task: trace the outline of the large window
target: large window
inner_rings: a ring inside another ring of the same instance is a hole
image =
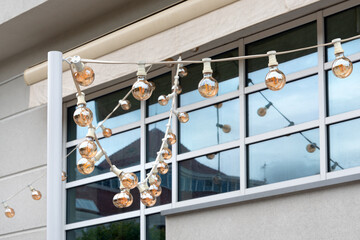
[[[113,234],[120,239],[153,239],[160,240],[165,238],[165,218],[159,213],[163,210],[258,192],[333,178],[354,172],[360,172],[360,152],[357,147],[360,142],[357,132],[360,128],[360,83],[359,79],[360,59],[359,39],[343,44],[347,56],[353,60],[354,70],[351,76],[345,79],[335,78],[331,71],[331,62],[333,58],[333,48],[321,48],[278,56],[279,68],[287,75],[287,83],[283,89],[275,92],[267,89],[263,81],[268,70],[266,58],[212,64],[214,76],[219,82],[219,94],[211,99],[202,98],[196,88],[202,76],[202,66],[196,64],[186,65],[188,76],[180,79],[182,90],[175,107],[179,111],[187,111],[191,120],[183,124],[173,118],[173,129],[178,141],[172,146],[173,157],[167,161],[170,167],[169,173],[162,176],[162,194],[155,207],[147,208],[140,204],[138,189],[131,190],[135,201],[129,209],[116,209],[112,203],[112,198],[119,190],[119,182],[109,170],[107,163],[103,158],[98,162],[93,173],[86,176],[79,174],[76,168],[76,161],[81,157],[75,151],[67,159],[68,180],[66,184],[67,214],[67,240],[100,239],[93,236]],[[157,87],[149,101],[140,103],[129,96],[132,107],[129,111],[119,110],[105,125],[113,130],[113,136],[105,139],[99,131],[100,141],[116,166],[127,171],[135,172],[142,180],[151,168],[165,131],[170,106],[161,106],[156,102],[159,95],[170,92],[174,71],[167,66],[150,72],[150,79]],[[344,38],[359,34],[360,18],[360,7],[356,7],[334,11],[334,7],[322,14],[313,14],[276,27],[221,46],[210,47],[208,51],[192,53],[191,59],[199,59],[205,57],[224,58],[247,54],[259,54],[272,50],[281,51],[304,47],[331,40],[336,37]],[[94,113],[95,123],[101,121],[128,91],[134,79],[130,79],[117,90],[109,89],[107,95],[101,96],[96,95],[87,103]],[[67,138],[66,151],[70,152],[86,134],[86,129],[77,127],[71,119],[75,108],[73,102],[68,104]]]

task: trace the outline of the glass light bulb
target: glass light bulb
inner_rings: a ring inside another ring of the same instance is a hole
[[[86,175],[90,174],[94,171],[95,165],[93,160],[84,158],[82,158],[78,160],[77,164],[77,168],[80,173],[84,175]]]
[[[268,110],[264,107],[262,107],[258,109],[257,112],[258,116],[262,117],[266,115],[267,111]]]
[[[80,104],[74,112],[73,117],[74,121],[77,125],[82,127],[89,126],[92,122],[93,118],[93,114],[91,110],[88,108],[87,108],[85,104]]]
[[[129,100],[125,100],[121,102],[121,108],[126,111],[127,109],[128,111],[131,107],[131,104]]]
[[[152,195],[156,196],[154,197],[159,197],[161,195],[162,191],[162,190],[161,186],[154,185],[150,185],[149,187],[149,191],[151,191]]]
[[[285,86],[286,80],[286,78],[283,72],[280,71],[277,67],[278,66],[272,66],[274,67],[270,67],[270,71],[267,74],[265,78],[265,82],[267,87],[271,90],[276,91],[281,89]]]
[[[213,180],[214,184],[220,185],[218,184],[220,184],[222,180],[221,176],[217,175],[216,174],[213,178]]]
[[[149,177],[149,181],[148,179],[150,185],[154,185],[159,186],[161,185],[161,177],[157,174],[151,174],[153,175]]]
[[[67,177],[67,176],[66,172],[62,171],[61,179],[62,181],[66,181]]]
[[[167,163],[163,161],[159,163],[157,167],[158,173],[163,174],[163,175],[167,173],[169,171],[169,167]]]
[[[188,113],[184,112],[179,112],[177,115],[178,119],[181,123],[185,123],[189,121],[189,117]]]
[[[179,76],[182,77],[186,77],[188,74],[187,68],[183,66],[180,66],[179,69]]]
[[[80,143],[79,147],[79,151],[80,155],[84,158],[88,158],[89,159],[95,156],[97,152],[97,146],[91,137],[87,137],[84,141]]]
[[[163,158],[166,160],[169,160],[172,156],[172,152],[169,148],[165,147],[164,147],[161,153]]]
[[[165,65],[167,66],[165,67],[171,68],[175,65],[173,63],[169,63]],[[174,61],[174,59],[173,58],[169,58],[164,61]]]
[[[156,88],[156,84],[152,81],[148,81],[150,86],[151,86],[151,91],[153,92]]]
[[[138,76],[137,81],[133,84],[132,89],[132,93],[135,99],[140,100],[146,100],[150,98],[152,93],[153,89],[152,85],[145,79],[145,76]]]
[[[306,147],[307,152],[312,153],[316,151],[316,145],[313,143],[309,143]]]
[[[205,156],[210,160],[214,159],[215,158],[215,154],[209,154]]]
[[[112,136],[112,130],[108,128],[105,128],[103,131],[103,133],[104,137],[108,138]]]
[[[11,218],[15,216],[15,212],[13,208],[9,207],[6,207],[5,210],[5,215],[6,217]]]
[[[154,206],[156,202],[156,198],[155,197],[150,190],[144,190],[144,191],[140,193],[140,199],[143,204],[148,207]]]
[[[231,130],[231,126],[227,124],[226,124],[222,126],[222,131],[225,133],[229,133]]]
[[[176,88],[176,94],[178,94],[178,95],[182,93],[182,88],[179,84]],[[176,85],[172,86],[172,91],[174,91],[175,87],[175,86]]]
[[[214,105],[215,108],[220,109],[223,105],[223,103],[219,103]]]
[[[166,96],[164,95],[160,95],[158,98],[158,103],[163,106],[167,105],[168,104],[168,100]]]
[[[121,190],[121,192],[117,194],[113,197],[113,204],[118,208],[123,208],[131,206],[133,202],[133,197],[131,193],[129,191],[125,190]]]
[[[213,78],[211,73],[204,73],[204,75],[203,79],[199,82],[198,86],[198,90],[201,96],[208,98],[215,96],[218,92],[219,86],[218,87],[218,82]]]
[[[176,135],[174,133],[170,132],[167,134],[167,143],[170,145],[172,145],[176,143]]]
[[[43,197],[42,196],[41,192],[35,189],[34,188],[31,192],[32,198],[35,200],[39,200]]]
[[[335,76],[339,78],[345,78],[349,76],[352,72],[353,68],[352,62],[347,58],[345,57],[343,53],[338,53],[340,54],[336,54],[336,58],[333,63],[332,66],[332,70]]]
[[[136,175],[137,174],[131,173],[123,173],[120,175],[120,179],[123,185],[126,189],[132,189],[136,187],[138,183],[138,179]]]
[[[94,79],[95,79],[95,75],[93,69],[87,66],[85,66],[81,72],[76,72],[74,73],[74,77],[77,83],[82,86],[88,86],[93,83]]]

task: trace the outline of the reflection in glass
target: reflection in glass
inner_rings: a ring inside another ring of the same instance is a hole
[[[146,239],[149,240],[165,240],[165,217],[158,213],[159,214],[155,214],[146,216]]]
[[[140,208],[139,190],[136,188],[130,191],[134,198],[132,206],[126,208],[118,208],[113,205],[113,196],[121,191],[119,190],[120,184],[118,178],[113,178],[105,180],[85,185],[78,187],[71,188],[67,190],[67,223],[72,223],[87,220],[93,219],[105,216],[128,212],[141,209]],[[140,174],[139,172],[135,174],[140,178]]]
[[[180,78],[180,85],[182,86],[183,90],[179,97],[180,106],[185,106],[197,102],[205,100],[198,91],[198,85],[203,76],[202,69],[203,71],[203,64],[194,64],[185,66],[188,70],[188,74],[185,78]],[[211,64],[213,71],[212,76],[218,81],[219,85],[219,90],[217,96],[227,93],[235,91],[239,89],[239,78],[238,61],[232,61],[230,62],[225,62],[213,63]],[[226,58],[238,56],[238,52],[237,48],[232,50],[212,57],[214,59],[222,58]]]
[[[313,152],[307,150],[309,141],[319,146],[319,132],[317,128],[312,130],[306,131],[258,143],[253,144],[248,146],[248,187],[253,187],[304,177],[319,174],[320,172],[320,155],[318,149]]]
[[[161,106],[158,102],[158,97],[163,94],[167,95],[167,94],[171,93],[172,81],[171,72],[169,72],[151,79],[148,80],[151,81],[155,83],[156,87],[156,88],[153,92],[151,97],[148,99],[147,104],[147,116],[154,116],[154,115],[169,111],[171,107],[171,101],[166,105],[165,106]]]
[[[309,121],[318,119],[318,78],[316,74],[315,76],[307,77],[307,78],[286,84],[284,88],[280,91],[275,92],[270,90],[265,90],[260,92],[256,92],[248,95],[248,105],[247,109],[248,123],[248,135],[251,136],[286,127],[290,125],[302,123]],[[277,109],[285,116],[283,116],[275,109]]]
[[[120,169],[140,164],[140,128],[129,130],[129,131],[120,133],[112,136],[113,137],[100,139],[100,143],[108,155],[113,164],[114,164]],[[109,172],[109,166],[104,157],[103,157],[95,164],[95,168],[94,172],[88,175],[84,175],[78,172],[76,165],[77,162],[81,157],[78,150],[75,150],[67,159],[67,166],[68,182],[76,180]],[[68,153],[74,148],[72,147],[68,149]]]
[[[158,175],[161,177],[161,185],[162,191],[161,195],[157,198],[156,204],[153,206],[157,206],[165,204],[171,203],[171,199],[172,179],[172,165],[168,163],[169,169],[168,173],[163,175],[161,174]],[[151,169],[149,169],[145,172],[149,173]]]
[[[360,130],[360,119],[357,119],[348,121],[335,124],[329,126],[329,164],[329,171],[336,171],[349,168],[356,167],[360,166],[360,150],[359,146],[360,142],[360,136],[358,133]]]
[[[140,240],[140,218],[139,217],[135,218],[129,219],[108,223],[89,227],[80,228],[72,230],[66,232],[66,239],[69,240],[113,240],[117,239],[126,240],[136,240],[136,239]]]
[[[354,70],[350,76],[344,79],[340,79],[334,76],[331,70],[327,72],[327,85],[328,95],[327,93],[328,99],[328,114],[329,116],[350,111],[355,110],[360,108],[360,83],[359,81],[360,75],[359,71]],[[354,69],[359,69],[360,65],[360,62],[358,62],[353,64]]]
[[[105,95],[87,102],[87,106],[92,112],[94,116],[92,124],[95,126],[107,116],[113,109],[117,105],[119,100],[122,99],[131,88],[126,88],[121,90]],[[106,122],[104,126],[110,129],[128,124],[133,122],[140,121],[140,102],[136,100],[131,96],[127,99],[131,102],[131,109],[126,111],[120,107]],[[76,139],[85,137],[87,131],[87,127],[80,127],[76,125],[73,119],[73,114],[75,110],[76,106],[74,106],[67,109],[67,141],[75,140]],[[97,132],[103,131],[99,128]]]
[[[232,141],[239,139],[239,99],[232,100],[217,104],[195,111],[189,112],[190,121],[184,124],[179,124],[179,152],[184,153],[195,150]]]
[[[246,55],[262,54],[272,50],[274,50],[278,52],[310,46],[317,44],[317,36],[316,23],[312,22],[304,25],[272,36],[246,45]],[[317,56],[316,49],[309,50],[294,53],[276,56],[279,63],[279,68],[285,75],[306,69],[317,65]],[[247,78],[250,78],[256,84],[264,82],[265,77],[268,72],[268,58],[258,58],[256,59],[251,59],[246,61],[246,66]]]
[[[240,165],[239,148],[228,150],[217,153],[213,153],[203,156],[179,162],[179,190],[178,195],[179,201],[196,198],[222,193],[238,190],[240,189]]]
[[[359,29],[360,21],[360,6],[358,6],[335,14],[334,14],[325,18],[325,33],[326,37],[325,41],[330,42],[336,38],[340,38],[345,39],[360,34],[360,27]],[[342,46],[345,52],[345,55],[348,56],[356,53],[360,51],[360,38],[349,42],[343,43],[342,42]],[[327,61],[331,61],[335,59],[334,52],[334,47],[327,47]]]
[[[168,119],[167,119],[160,121],[147,125],[147,142],[146,140],[147,146],[147,155],[146,153],[147,158],[146,162],[150,162],[155,161],[157,154],[157,153],[160,149],[162,142],[163,137],[164,139],[166,128],[166,124],[168,123]],[[170,145],[167,147],[171,150],[172,150],[172,146]]]

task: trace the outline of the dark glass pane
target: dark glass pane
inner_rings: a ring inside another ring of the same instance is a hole
[[[162,194],[157,199],[155,206],[171,203],[171,199],[172,199],[171,195],[172,183],[172,166],[173,165],[169,164],[169,169],[168,173],[163,175],[161,174],[158,175],[162,178],[161,186],[162,190]],[[145,172],[149,173],[151,169],[149,169]]]
[[[133,203],[130,207],[126,208],[118,208],[114,206],[112,201],[115,194],[119,193],[121,191],[119,190],[120,184],[118,178],[113,178],[105,180],[85,185],[79,187],[71,188],[67,190],[67,223],[72,223],[116,214],[128,212],[140,209],[140,203],[139,192],[137,187],[130,191],[133,196]],[[140,172],[135,174],[140,178]]]
[[[115,222],[98,225],[71,230],[66,232],[66,239],[69,240],[133,240],[140,239],[140,218],[138,217],[136,218],[128,219]]]
[[[149,240],[165,240],[165,217],[158,213],[159,214],[148,215],[146,218],[146,239]]]
[[[240,189],[240,156],[239,149],[237,148],[207,155],[179,162],[179,179],[178,177],[179,190],[178,195],[179,201],[196,198],[222,193],[238,190]]]
[[[345,39],[360,34],[360,6],[358,6],[332,15],[325,18],[325,26],[326,42],[330,42],[336,38],[340,38]],[[355,40],[351,41],[341,44],[345,52],[345,55],[350,55],[356,53],[360,51],[360,39]],[[327,60],[331,61],[335,59],[334,52],[334,47],[327,47]]]
[[[316,23],[313,22],[275,35],[246,45],[246,55],[263,54],[273,50],[279,52],[315,45],[317,44],[317,36]],[[316,49],[309,50],[294,53],[276,56],[279,63],[279,69],[286,74],[288,74],[303,70],[317,65],[317,56]],[[247,78],[251,79],[255,84],[264,82],[265,77],[269,70],[268,67],[268,57],[260,58],[247,60],[246,63]],[[248,85],[252,85],[249,82]]]
[[[355,110],[360,108],[360,85],[359,78],[360,80],[360,75],[359,71],[355,71],[360,68],[360,62],[358,62],[353,65],[354,69],[355,69],[350,76],[344,79],[337,78],[331,71],[327,71],[327,79],[328,101],[328,114],[329,116],[350,111]]]
[[[103,148],[107,153],[111,161],[115,165],[120,169],[140,164],[140,129],[139,128],[114,135],[109,138],[100,139],[100,142]],[[95,164],[95,168],[94,172],[88,175],[84,175],[79,173],[76,166],[77,162],[81,157],[77,149],[75,153],[74,151],[67,159],[67,166],[68,182],[72,181],[109,172],[109,166],[104,156]],[[68,149],[69,153],[74,147]]]
[[[186,66],[188,70],[188,74],[185,78],[180,78],[180,84],[183,90],[179,96],[180,106],[185,106],[197,102],[202,101],[206,99],[199,94],[198,90],[198,84],[203,77],[202,71],[204,66],[201,64],[194,64]],[[239,88],[239,78],[238,61],[232,61],[230,62],[226,62],[212,63],[213,76],[219,83],[219,90],[217,95],[223,95],[223,94],[235,91]],[[233,57],[238,56],[238,49],[232,50],[212,57],[213,59]]]
[[[179,123],[179,152],[184,153],[195,150],[239,139],[239,99],[235,99],[214,105],[198,110],[189,113],[189,121],[186,123]]]
[[[152,94],[152,95],[147,102],[147,116],[154,116],[154,115],[169,111],[171,107],[171,101],[165,106],[161,106],[158,102],[158,97],[161,95],[166,95],[170,93],[171,93],[172,81],[171,72],[170,72],[151,79],[149,79],[149,81],[153,81],[155,83],[156,87],[155,91]]]
[[[93,121],[93,125],[95,126],[106,117],[126,94],[131,88],[126,88],[119,91],[111,93],[101,97],[92,100],[87,102],[87,107],[90,108],[94,116]],[[106,121],[105,126],[109,128],[113,128],[135,122],[140,120],[140,102],[136,100],[131,95],[127,98],[131,103],[131,109],[127,111],[122,110],[121,107]],[[80,127],[76,125],[73,119],[73,114],[75,110],[75,106],[68,108],[67,117],[67,141],[85,137],[87,131],[87,127]],[[101,132],[100,127],[97,132]]]
[[[358,147],[360,143],[360,136],[358,133],[360,130],[360,119],[352,120],[331,125],[329,127],[329,171],[335,171],[355,167],[360,166],[360,148]]]
[[[289,126],[291,121],[295,124],[303,123],[309,121],[318,119],[318,77],[315,75],[298,81],[287,83],[283,89],[279,91],[266,90],[248,95],[248,135],[251,136],[282,128]],[[263,110],[267,108],[265,116],[260,117],[258,110]],[[283,116],[273,107],[275,107],[285,116]],[[268,107],[269,101],[274,105]]]
[[[315,148],[313,152],[310,152],[306,149],[309,143],[308,139],[317,146],[319,145],[319,132],[317,128],[312,130],[306,131],[262,142],[249,145],[248,150],[248,187],[253,187],[304,177],[319,174],[320,170],[319,150]]]
[[[157,153],[160,149],[162,143],[162,139],[165,137],[166,125],[168,123],[168,119],[167,119],[147,125],[147,158],[146,162],[150,162],[155,161],[157,154]],[[168,149],[172,150],[172,148],[170,144]]]

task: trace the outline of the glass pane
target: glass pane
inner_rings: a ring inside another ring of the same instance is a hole
[[[329,116],[350,111],[355,110],[360,108],[360,83],[359,81],[360,75],[359,71],[353,71],[351,75],[344,79],[337,78],[331,71],[327,72],[328,108],[328,114]],[[358,69],[360,66],[360,62],[354,63],[354,69]]]
[[[295,124],[303,123],[309,121],[318,119],[318,77],[315,75],[298,81],[287,83],[283,89],[279,91],[266,90],[248,95],[248,135],[251,136],[282,128],[289,126],[291,121]],[[268,106],[270,101],[273,106]],[[276,110],[277,108],[281,113],[281,114]]]
[[[316,22],[311,22],[313,23],[306,24],[300,27],[292,29],[258,41],[246,45],[246,55],[263,54],[275,49],[277,52],[290,50],[310,46],[317,44]],[[316,49],[310,49],[312,50],[302,51],[294,53],[277,56],[277,59],[279,63],[279,69],[286,74],[288,74],[303,70],[317,65],[317,56]],[[263,58],[251,59],[246,61],[246,66],[247,78],[252,80],[253,83],[256,84],[264,82],[265,77],[269,70],[268,67],[268,58]],[[252,85],[249,82],[248,85]]]
[[[140,240],[140,218],[138,217],[136,218],[128,219],[120,221],[98,225],[71,230],[66,232],[66,239],[69,240],[118,240],[116,239],[123,240],[136,240],[136,239]]]
[[[113,109],[117,105],[119,100],[122,99],[131,88],[126,88],[119,91],[111,93],[101,97],[92,100],[87,102],[87,107],[90,108],[93,113],[93,125],[95,126],[107,116]],[[113,128],[128,124],[133,122],[140,121],[140,102],[136,100],[130,95],[128,99],[131,103],[131,109],[127,111],[122,110],[121,107],[106,121],[105,126],[108,128]],[[68,108],[67,117],[67,141],[85,137],[87,131],[87,127],[80,127],[76,125],[73,119],[73,114],[75,110],[75,106]],[[97,132],[101,132],[100,127]]]
[[[239,99],[235,99],[229,101],[214,105],[188,113],[190,120],[186,123],[179,124],[179,137],[180,141],[179,148],[179,153],[184,153],[211,146],[232,141],[239,139]]]
[[[172,166],[173,165],[169,164],[169,169],[168,173],[163,175],[161,174],[158,175],[160,176],[162,181],[161,182],[162,194],[157,199],[155,206],[171,203],[171,199],[172,199],[171,195],[172,183]],[[149,173],[151,169],[149,169],[145,172]]]
[[[103,148],[107,153],[111,161],[115,165],[120,169],[133,166],[140,164],[140,129],[139,128],[114,135],[109,138],[103,138],[99,140]],[[95,164],[95,168],[94,172],[88,175],[84,175],[78,172],[76,165],[77,162],[81,157],[77,149],[67,159],[67,166],[68,182],[72,181],[109,172],[109,166],[104,156]],[[68,148],[68,153],[74,148]]]
[[[334,38],[340,38],[345,39],[360,34],[360,6],[355,7],[327,17],[325,19],[325,24],[326,42],[331,42]],[[356,53],[360,51],[360,38],[349,42],[343,43],[342,44],[346,56]],[[335,59],[334,52],[334,47],[327,47],[327,60],[331,61]]]
[[[319,174],[320,170],[319,150],[315,147],[319,145],[319,132],[317,128],[312,130],[306,131],[262,142],[249,145],[248,150],[248,187],[254,187],[288,180],[298,178]],[[310,146],[310,142],[311,142],[317,145]]]
[[[147,142],[147,158],[146,162],[150,162],[155,161],[157,154],[157,153],[160,149],[162,142],[163,137],[164,139],[166,128],[166,124],[168,123],[168,119],[167,119],[160,121],[147,125]],[[168,149],[172,150],[172,146],[170,144]]]
[[[185,106],[197,102],[202,101],[207,99],[202,97],[197,90],[199,81],[203,78],[202,69],[203,71],[203,64],[193,64],[185,66],[188,70],[188,74],[185,78],[180,78],[180,84],[183,90],[179,96],[179,100],[180,106]],[[217,96],[227,93],[235,91],[239,89],[239,78],[238,61],[232,61],[230,62],[212,63],[213,76],[219,83],[219,90]],[[226,58],[238,56],[238,51],[239,50],[235,49],[212,57],[214,59],[222,58]]]
[[[155,83],[156,87],[155,91],[152,94],[152,95],[147,102],[147,116],[154,116],[154,115],[169,111],[171,107],[171,101],[165,106],[161,106],[158,102],[158,97],[161,95],[166,95],[170,93],[171,93],[172,81],[171,72],[170,72],[151,79],[149,79],[149,81],[153,81]]]
[[[360,135],[356,133],[360,132],[360,119],[356,119],[344,122],[343,122],[329,126],[329,171],[334,171],[360,166],[360,148],[358,147],[360,143]]]
[[[240,189],[240,156],[239,149],[237,148],[216,153],[212,153],[207,155],[179,162],[179,190],[178,195],[179,201],[191,199],[222,193],[238,190]]]
[[[130,191],[133,196],[133,203],[130,207],[126,208],[118,208],[114,206],[112,201],[115,194],[119,193],[121,191],[119,190],[120,184],[118,178],[113,178],[105,180],[85,185],[79,187],[71,188],[67,190],[67,223],[72,223],[116,214],[128,212],[140,209],[140,203],[139,192],[137,187]],[[140,180],[140,172],[135,173]]]
[[[149,240],[165,240],[165,218],[163,215],[162,217],[160,213],[158,214],[148,215],[146,218],[146,239]]]

